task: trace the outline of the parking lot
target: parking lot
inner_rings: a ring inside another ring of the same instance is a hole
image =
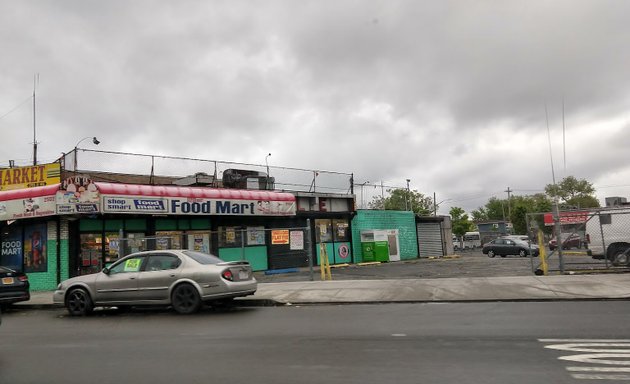
[[[512,256],[490,258],[482,253],[480,249],[459,251],[456,255],[438,258],[425,258],[377,264],[335,266],[331,269],[333,280],[376,279],[451,278],[466,277],[494,277],[527,276],[534,275],[533,271],[540,267],[540,258],[536,258]],[[626,272],[627,268],[619,268],[615,269],[607,268],[605,261],[592,259],[583,252],[566,252],[563,256],[564,268],[564,273],[597,273],[611,271]],[[274,282],[307,281],[312,277],[309,268],[302,268],[298,271],[290,273],[268,274],[257,272],[255,277],[261,282]],[[558,253],[551,253],[548,264],[550,274],[560,274]],[[321,280],[319,267],[315,266],[313,270],[313,280]]]

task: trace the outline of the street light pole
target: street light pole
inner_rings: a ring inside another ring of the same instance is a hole
[[[78,154],[78,147],[80,143],[86,140],[91,138],[93,143],[94,144],[99,146],[100,142],[96,137],[86,137],[78,141],[74,148],[74,169],[75,173],[77,171],[77,167],[78,159],[77,160]]]
[[[406,210],[409,210],[409,207],[412,205],[410,197],[410,189],[409,187],[410,179],[406,179],[407,185],[407,192],[405,201],[406,203]],[[411,209],[413,212],[412,206]]]

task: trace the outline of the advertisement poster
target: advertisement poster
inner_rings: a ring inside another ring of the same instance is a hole
[[[264,227],[248,227],[247,230],[247,245],[264,245],[265,243],[265,234]]]
[[[287,245],[290,243],[289,230],[273,230],[272,233],[272,244],[275,245]]]
[[[199,234],[188,234],[188,249],[200,252],[206,253],[210,253],[210,241],[209,234],[197,233]]]
[[[304,234],[302,230],[298,230],[294,231],[290,231],[290,250],[303,250],[304,248]]]
[[[47,251],[46,247],[47,241],[47,228],[46,224],[39,224],[25,227],[24,236],[24,271],[28,273],[39,272],[47,272]]]
[[[9,200],[0,202],[0,220],[12,220],[36,217],[51,216],[56,214],[55,196],[41,196],[22,199]]]
[[[19,228],[12,228],[3,238],[1,246],[0,261],[0,265],[13,269],[17,271],[22,271],[23,252],[22,243],[22,229],[18,227]]]

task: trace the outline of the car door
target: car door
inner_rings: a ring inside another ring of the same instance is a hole
[[[179,278],[182,262],[178,256],[174,254],[164,253],[155,253],[149,255],[146,263],[143,269],[139,274],[138,283],[139,296],[141,300],[154,301],[169,300],[169,287]]]
[[[491,248],[493,252],[497,255],[503,255],[505,250],[504,248],[505,246],[505,240],[503,239],[496,239],[491,242],[492,245]]]
[[[520,248],[516,242],[512,240],[506,238],[505,242],[504,251],[503,255],[517,255],[519,252]]]
[[[100,273],[96,280],[96,296],[95,301],[101,304],[105,303],[124,302],[134,301],[138,299],[138,277],[143,264],[146,260],[144,256],[136,256],[123,259],[118,262],[108,269],[107,273]]]

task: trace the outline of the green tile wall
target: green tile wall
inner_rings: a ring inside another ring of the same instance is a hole
[[[362,230],[399,229],[400,252],[401,260],[413,259],[418,257],[418,251],[417,234],[415,220],[415,215],[409,211],[366,210],[359,210],[352,221],[352,250],[355,262],[362,262],[361,240],[360,235]]]

